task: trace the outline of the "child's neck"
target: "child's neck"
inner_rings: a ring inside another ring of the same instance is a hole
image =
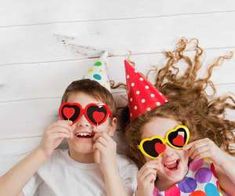
[[[81,163],[92,163],[96,162],[94,160],[94,153],[84,154],[79,153],[74,151],[70,149],[69,151],[69,155],[72,159]]]
[[[167,190],[176,184],[177,184],[183,180],[187,174],[188,172],[188,168],[179,180],[178,178],[178,181],[174,181],[174,182],[170,180],[165,179],[167,178],[163,179],[159,180],[159,179],[155,182],[155,186],[159,189],[158,190],[162,191],[166,191]]]
[[[160,191],[164,191],[170,188],[175,184],[177,184],[169,181],[164,181],[164,183],[162,183],[158,181],[157,180],[156,185],[157,189]]]

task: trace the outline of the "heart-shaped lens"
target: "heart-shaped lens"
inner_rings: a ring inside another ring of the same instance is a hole
[[[60,106],[59,113],[60,118],[64,120],[69,120],[73,122],[74,122],[79,118],[81,111],[80,105],[79,105],[75,103],[65,103]]]
[[[154,139],[146,140],[142,143],[142,147],[145,153],[148,156],[152,158],[154,158],[158,157],[161,153],[165,151],[166,147],[162,140],[159,138],[152,138]]]
[[[169,132],[167,136],[169,145],[171,145],[173,147],[177,148],[181,148],[185,146],[188,142],[189,138],[189,131],[187,127],[183,126],[177,126],[177,127]]]
[[[107,118],[109,114],[107,107],[104,105],[89,105],[87,108],[86,113],[87,117],[91,123],[95,125],[99,125],[103,123]]]

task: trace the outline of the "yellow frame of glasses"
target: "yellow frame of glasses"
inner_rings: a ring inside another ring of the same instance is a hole
[[[148,157],[152,159],[154,159],[158,157],[154,157],[145,152],[144,148],[143,147],[144,142],[153,140],[154,139],[160,139],[164,145],[165,144],[166,144],[171,147],[178,150],[184,148],[182,147],[177,147],[171,144],[171,143],[168,138],[169,134],[175,131],[180,128],[183,128],[185,131],[187,136],[184,146],[188,144],[190,136],[189,128],[184,125],[177,125],[177,126],[167,131],[165,138],[162,137],[158,135],[152,136],[154,137],[146,138],[142,139],[139,145],[138,144],[138,148],[144,156]]]

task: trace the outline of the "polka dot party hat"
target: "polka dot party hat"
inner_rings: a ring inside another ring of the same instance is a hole
[[[107,58],[108,54],[106,51],[101,55],[100,59],[95,62],[88,70],[87,74],[85,76],[86,79],[89,79],[94,80],[98,82],[103,86],[110,91],[111,91],[110,86],[110,81],[107,72]]]
[[[164,104],[168,101],[167,100],[150,82],[146,80],[144,76],[140,73],[136,71],[134,67],[132,66],[130,61],[126,60],[124,61],[125,65],[126,77],[127,91],[128,99],[128,103],[130,114],[130,119],[133,120],[138,117],[144,114],[144,113]]]

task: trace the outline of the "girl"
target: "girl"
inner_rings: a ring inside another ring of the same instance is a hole
[[[130,122],[125,122],[127,126],[125,133],[129,147],[129,155],[139,167],[139,171],[137,176],[138,186],[136,192],[136,196],[164,195],[205,195],[216,196],[223,192],[229,195],[235,195],[235,159],[229,146],[235,141],[233,131],[235,127],[235,122],[224,118],[225,109],[235,109],[235,101],[233,97],[229,96],[216,98],[209,100],[205,90],[208,85],[211,86],[215,94],[215,88],[210,79],[213,69],[225,59],[231,58],[231,55],[219,57],[209,68],[206,77],[202,79],[197,79],[197,74],[201,66],[201,58],[203,51],[198,45],[197,40],[191,40],[181,39],[178,43],[176,50],[172,52],[166,52],[167,64],[159,70],[156,79],[155,88],[139,73],[135,71],[128,61],[125,62],[126,66],[126,73],[129,111],[130,117]],[[185,54],[186,48],[193,43],[193,50],[194,54],[190,56]],[[178,63],[184,62],[187,66],[183,73],[179,72]]]

